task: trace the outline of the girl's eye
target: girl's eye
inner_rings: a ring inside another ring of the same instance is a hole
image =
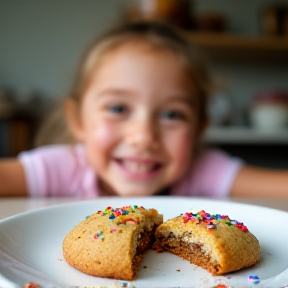
[[[161,113],[161,117],[169,120],[183,120],[185,117],[183,113],[177,111],[169,110],[171,111],[167,110],[169,111],[165,111]]]
[[[124,113],[128,110],[127,109],[124,105],[109,105],[108,107],[108,111],[113,113],[120,114]]]

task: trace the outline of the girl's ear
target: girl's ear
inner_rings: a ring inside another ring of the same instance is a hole
[[[73,136],[77,141],[82,142],[84,138],[84,137],[81,120],[80,110],[79,105],[77,105],[76,101],[68,97],[65,101],[64,105],[66,118],[67,120],[68,128]]]

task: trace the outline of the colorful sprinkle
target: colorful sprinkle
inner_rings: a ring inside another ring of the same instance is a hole
[[[213,287],[216,288],[229,288],[229,286],[227,286],[224,284],[219,284],[216,286]]]
[[[40,288],[42,287],[38,284],[34,282],[30,282],[32,283],[26,283],[24,286],[24,288]]]
[[[232,288],[232,286],[230,286],[226,283],[226,279],[220,278],[222,279],[216,279],[215,282],[217,285],[215,286],[212,287],[214,288]]]
[[[220,223],[224,223],[228,226],[233,226],[238,228],[244,232],[248,232],[249,231],[247,227],[242,223],[237,221],[238,220],[231,220],[227,215],[213,214],[206,213],[204,210],[200,210],[202,211],[194,212],[187,212],[183,215],[184,221],[185,224],[189,221],[195,222],[197,224],[204,223],[206,224],[206,228],[210,230],[213,229],[217,229],[217,224]]]
[[[104,240],[105,237],[104,236],[103,231],[97,231],[97,233],[95,233],[94,238],[94,239],[103,240]]]
[[[136,212],[138,210],[144,210],[146,209],[142,206],[139,206],[136,205],[132,206],[126,206],[119,208],[113,208],[109,206],[105,209],[106,210],[96,212],[100,215],[105,216],[109,216],[109,219],[113,220],[117,218],[118,217],[128,215],[128,214]]]
[[[216,225],[214,224],[208,224],[207,227],[207,229],[217,229]]]
[[[138,224],[139,222],[139,220],[138,219],[128,218],[129,219],[125,219],[124,222],[134,224]]]
[[[120,280],[119,283],[121,288],[127,288],[131,287],[130,283],[129,282]]]
[[[117,228],[113,227],[110,228],[110,233],[114,233],[117,232]]]
[[[249,274],[248,279],[252,284],[259,284],[260,282],[260,278],[256,275],[250,275]]]

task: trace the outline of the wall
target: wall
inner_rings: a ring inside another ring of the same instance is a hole
[[[55,1],[43,0],[0,0],[0,87],[5,86],[13,87],[18,92],[31,88],[37,90],[46,97],[54,97],[66,93],[71,81],[75,67],[84,48],[92,39],[122,15],[129,0],[59,0]],[[231,83],[231,88],[235,94],[235,98],[241,105],[258,89],[263,87],[263,83],[268,87],[274,87],[287,88],[286,80],[288,75],[287,67],[277,67],[245,65],[236,66],[228,63],[216,67],[217,74],[219,70]],[[200,12],[213,10],[224,13],[228,20],[228,31],[243,34],[256,35],[260,33],[260,12],[265,3],[274,2],[270,0],[243,0],[239,1],[223,0],[198,0],[193,2],[195,11]]]
[[[36,0],[4,0],[0,2],[0,37],[1,41],[0,50],[0,86],[10,86],[18,90],[30,88],[36,89],[48,97],[65,93],[70,83],[76,65],[84,48],[92,39],[119,17],[119,13],[123,10],[124,1],[80,0],[73,1],[61,0],[54,1],[44,0],[40,1]]]

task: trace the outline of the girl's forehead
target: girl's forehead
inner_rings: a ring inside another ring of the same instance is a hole
[[[176,53],[164,47],[155,47],[148,43],[130,43],[124,44],[104,53],[96,64],[92,77],[105,70],[115,70],[119,67],[123,67],[122,73],[129,70],[127,67],[135,67],[140,69],[136,69],[135,73],[139,74],[144,68],[157,71],[162,74],[168,77],[181,78],[186,81],[193,83],[193,78],[186,64]]]
[[[94,90],[94,95],[153,95],[157,95],[157,100],[174,97],[186,99],[187,103],[192,103],[197,102],[196,97],[195,85],[187,75],[180,62],[169,54],[166,56],[164,52],[157,50],[147,53],[146,47],[134,45],[126,45],[118,48],[108,54],[102,58],[102,62],[94,72],[94,78],[92,75],[90,90]]]
[[[159,50],[149,46],[138,45],[133,43],[120,46],[110,51],[101,58],[93,73],[92,78],[97,79],[101,74],[101,76],[105,75],[111,77],[111,75],[117,76],[117,79],[114,78],[110,79],[112,82],[119,79],[119,81],[128,75],[130,80],[137,77],[144,77],[145,79],[149,79],[153,82],[160,80],[164,81],[167,79],[165,86],[170,86],[176,83],[186,83],[188,82],[192,85],[194,81],[188,72],[188,70],[184,64],[170,51],[166,49]]]
[[[155,43],[146,39],[139,39],[137,40],[132,40],[125,42],[121,42],[110,47],[108,47],[106,51],[104,50],[101,58],[104,59],[114,55],[117,54],[117,55],[127,53],[131,53],[131,55],[140,54],[152,57],[159,57],[159,55],[162,55],[162,57],[173,58],[178,58],[178,61],[180,58],[184,58],[179,51],[178,53],[170,47],[169,46],[165,46],[164,43]]]

